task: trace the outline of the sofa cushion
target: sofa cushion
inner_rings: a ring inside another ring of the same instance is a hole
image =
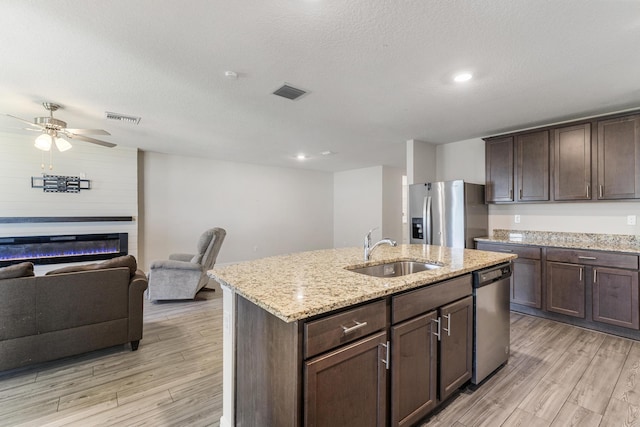
[[[0,279],[10,279],[14,278],[34,276],[34,264],[30,262],[25,262],[16,264],[1,268],[0,269]]]
[[[137,270],[137,262],[134,256],[130,255],[116,257],[100,263],[69,266],[50,271],[45,274],[48,275],[96,270],[103,269],[123,267],[129,267],[130,278],[134,276]]]

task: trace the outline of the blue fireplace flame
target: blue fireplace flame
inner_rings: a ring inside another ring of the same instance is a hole
[[[102,235],[46,236],[0,238],[0,266],[14,264],[19,262],[30,261],[36,264],[66,263],[71,262],[107,259],[127,254],[127,244],[128,239],[126,233],[117,233]]]

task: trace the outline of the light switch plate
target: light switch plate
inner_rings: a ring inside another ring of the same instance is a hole
[[[627,225],[636,225],[636,215],[628,215],[627,218]]]
[[[514,217],[514,221],[515,223],[519,223],[521,222],[521,218],[520,215],[515,215]]]

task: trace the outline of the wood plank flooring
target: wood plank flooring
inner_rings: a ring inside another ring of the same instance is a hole
[[[218,425],[222,410],[222,293],[204,290],[194,301],[152,303],[145,301],[143,338],[138,351],[132,352],[128,347],[120,346],[19,370],[0,373],[0,426],[214,426]]]
[[[144,336],[137,353],[121,346],[15,371],[0,373],[0,426],[217,426],[221,415],[222,377],[222,302],[220,290],[200,292],[198,300],[154,304],[145,301]],[[511,319],[512,346],[510,362],[478,388],[466,387],[443,408],[423,423],[420,427],[443,426],[467,427],[476,426],[607,426],[640,426],[640,342],[634,341],[512,312]]]

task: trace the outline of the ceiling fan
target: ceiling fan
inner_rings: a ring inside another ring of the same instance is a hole
[[[102,135],[110,135],[110,133],[101,129],[81,129],[67,128],[67,123],[53,117],[53,112],[61,108],[59,104],[44,102],[43,107],[51,113],[48,117],[38,117],[34,118],[33,122],[8,114],[6,115],[27,124],[32,127],[24,129],[43,133],[36,138],[35,145],[38,149],[49,152],[54,142],[59,151],[65,151],[72,148],[71,144],[61,136],[65,136],[70,139],[76,139],[110,148],[117,146],[115,144],[86,136],[87,134]]]

